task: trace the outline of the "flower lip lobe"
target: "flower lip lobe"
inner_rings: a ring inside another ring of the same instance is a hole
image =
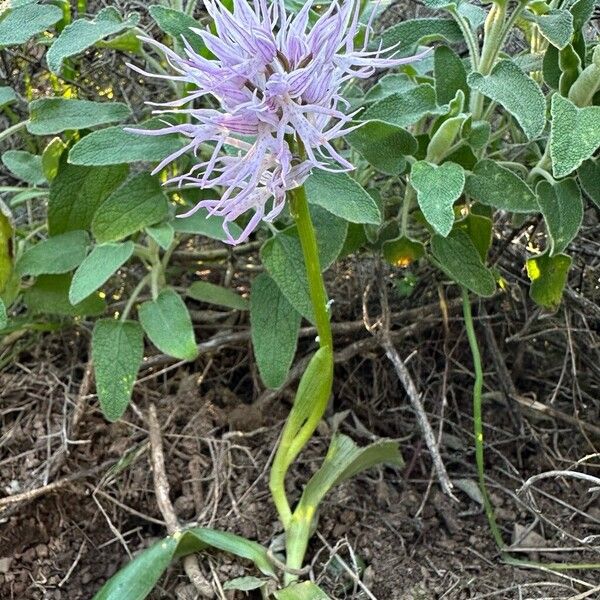
[[[354,168],[331,143],[356,128],[351,122],[356,113],[346,114],[342,109],[347,105],[340,92],[350,79],[370,77],[377,68],[392,67],[411,62],[421,57],[385,58],[386,51],[367,52],[371,23],[367,26],[362,47],[355,49],[355,39],[359,29],[360,3],[353,0],[334,1],[309,29],[309,16],[312,2],[308,1],[295,16],[286,14],[284,0],[276,0],[268,6],[267,0],[234,0],[233,13],[215,0],[206,0],[205,7],[214,21],[216,34],[193,27],[189,35],[199,35],[216,59],[210,60],[196,53],[184,38],[184,57],[153,39],[144,39],[163,52],[175,75],[155,75],[130,65],[145,76],[166,78],[191,84],[196,88],[185,97],[171,102],[153,105],[160,107],[157,113],[188,113],[191,123],[170,125],[154,131],[134,130],[151,135],[178,133],[190,139],[188,145],[162,160],[155,173],[191,149],[197,157],[203,145],[212,151],[209,158],[195,163],[187,173],[172,178],[168,183],[191,184],[202,188],[223,187],[220,199],[203,200],[189,213],[205,207],[211,215],[222,215],[228,242],[234,244],[244,242],[260,222],[274,220],[283,210],[287,191],[302,184],[314,167],[330,171],[347,171]],[[250,210],[254,213],[240,237],[233,239],[227,225]],[[194,101],[212,95],[220,105],[220,110],[194,107]],[[302,156],[296,148],[303,148]]]

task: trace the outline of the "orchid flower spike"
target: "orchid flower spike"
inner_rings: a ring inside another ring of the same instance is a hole
[[[185,217],[203,207],[209,214],[223,217],[227,241],[233,245],[245,241],[262,220],[273,221],[285,206],[286,192],[302,184],[314,168],[332,171],[350,171],[353,166],[332,143],[355,128],[351,121],[356,113],[347,114],[343,109],[349,105],[342,96],[343,87],[352,79],[370,77],[377,68],[397,67],[422,57],[391,58],[392,49],[367,51],[371,23],[367,26],[362,47],[355,49],[355,40],[359,31],[360,2],[353,0],[335,0],[310,28],[311,0],[295,15],[288,15],[283,0],[265,0],[234,0],[233,13],[216,0],[205,0],[205,6],[215,25],[215,32],[193,28],[190,35],[198,35],[215,58],[211,60],[199,55],[184,38],[185,56],[180,56],[168,47],[152,39],[143,39],[164,53],[175,75],[159,75],[146,72],[134,66],[130,67],[146,76],[165,78],[190,84],[195,88],[185,97],[158,106],[158,113],[187,113],[191,122],[184,124],[166,124],[159,130],[130,130],[150,135],[181,134],[190,140],[183,148],[165,158],[156,168],[155,173],[191,149],[196,155],[203,144],[212,150],[210,157],[193,165],[188,172],[169,181],[206,188],[222,187],[221,197],[200,201]],[[254,213],[242,234],[235,240],[229,230],[229,224],[248,211]],[[193,102],[206,96],[212,97],[220,108],[196,108]]]

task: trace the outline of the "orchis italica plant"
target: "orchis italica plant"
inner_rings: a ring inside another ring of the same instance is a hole
[[[210,215],[223,216],[228,241],[233,244],[244,242],[261,221],[273,221],[284,208],[287,192],[301,186],[314,168],[332,171],[350,171],[355,167],[334,147],[334,142],[354,129],[352,113],[343,112],[349,106],[342,94],[345,85],[353,79],[370,77],[377,68],[392,67],[411,62],[414,58],[384,58],[393,49],[368,51],[370,26],[366,30],[360,49],[355,49],[355,39],[359,33],[360,4],[349,0],[342,3],[333,2],[313,26],[309,27],[312,3],[308,1],[295,17],[287,14],[283,0],[268,5],[266,0],[255,0],[253,7],[244,0],[234,0],[233,13],[216,1],[209,0],[204,5],[214,21],[216,34],[196,28],[190,35],[198,35],[216,58],[212,61],[198,54],[184,38],[185,56],[180,56],[163,44],[148,38],[143,39],[162,51],[176,75],[151,74],[131,65],[142,74],[191,84],[194,88],[186,97],[162,104],[159,113],[189,113],[191,123],[168,125],[161,129],[141,132],[149,135],[184,134],[190,142],[156,166],[156,173],[191,149],[197,153],[203,144],[215,144],[210,157],[195,163],[187,173],[173,177],[170,181],[206,188],[224,187],[221,197],[200,201],[185,217],[202,208],[208,209]],[[253,213],[241,235],[234,239],[227,226],[247,212]],[[191,106],[195,101],[211,95],[219,105],[219,110]],[[235,150],[229,154],[222,152],[227,145]]]

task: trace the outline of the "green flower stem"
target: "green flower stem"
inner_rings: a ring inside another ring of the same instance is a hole
[[[320,347],[320,352],[324,352],[322,366],[316,376],[319,382],[306,382],[315,395],[311,399],[312,404],[310,413],[304,423],[299,424],[293,408],[286,423],[273,463],[270,476],[270,489],[281,521],[287,533],[293,523],[295,534],[290,536],[288,546],[288,567],[299,568],[302,563],[310,535],[310,526],[313,519],[292,512],[285,491],[285,476],[290,465],[313,435],[326,409],[331,392],[333,376],[333,344],[328,307],[328,300],[322,275],[316,237],[304,187],[299,187],[289,192],[289,202],[291,213],[296,223],[304,258],[310,297],[312,302]]]
[[[481,357],[474,326],[468,289],[462,287],[463,312],[466,330],[474,365],[475,379],[473,390],[473,410],[476,464],[478,473],[479,485],[483,500],[485,513],[494,539],[501,550],[505,547],[502,535],[496,522],[493,507],[487,489],[485,480],[484,447],[482,412],[483,371]]]

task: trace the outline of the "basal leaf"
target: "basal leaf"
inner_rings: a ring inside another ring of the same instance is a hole
[[[530,289],[530,295],[536,304],[551,310],[556,310],[560,304],[562,298],[562,294],[566,284],[569,270],[572,261],[570,257],[564,254],[558,254],[552,257],[548,253],[528,259],[527,262],[527,272],[531,282]]]
[[[431,248],[434,256],[448,276],[461,285],[481,296],[486,297],[493,295],[495,288],[495,279],[491,272],[483,263],[479,252],[467,233],[460,228],[454,230],[445,238],[439,235],[433,235],[431,242]]]
[[[196,281],[187,289],[187,295],[192,298],[199,301],[217,305],[238,310],[247,310],[249,307],[248,301],[237,293],[228,288],[210,283],[205,281]]]
[[[157,162],[180,149],[184,145],[180,137],[176,134],[172,134],[157,136],[151,136],[125,131],[124,126],[115,126],[92,132],[76,143],[71,149],[68,160],[72,164],[87,166],[115,165],[124,163],[147,162]],[[164,123],[158,119],[151,119],[141,124],[130,126],[136,129],[155,129],[164,127]]]
[[[384,174],[396,175],[402,172],[406,165],[405,155],[413,155],[417,149],[417,143],[415,138],[403,128],[381,121],[367,121],[358,129],[348,134],[346,138],[350,145],[362,155],[371,165]]]
[[[354,180],[347,173],[333,173],[317,169],[312,172],[304,184],[309,202],[322,207],[331,213],[349,222],[377,224],[381,223],[381,216],[378,206],[370,195]]]
[[[4,18],[0,20],[0,47],[24,44],[32,37],[43,32],[62,18],[62,11],[58,7],[51,5],[29,4],[12,9]]]
[[[112,243],[97,245],[82,262],[73,277],[69,292],[69,299],[72,304],[76,304],[97,290],[132,256],[134,249],[134,243],[129,241],[125,243]]]
[[[50,70],[55,73],[60,73],[63,61],[68,58],[77,55],[106,37],[119,33],[125,29],[135,27],[139,21],[139,17],[136,13],[123,20],[118,10],[111,5],[98,12],[93,20],[77,19],[65,28],[51,46],[46,56]]]
[[[296,350],[301,317],[284,296],[275,282],[266,273],[262,273],[253,280],[251,289],[250,304],[251,333],[254,353],[261,378],[266,386],[270,388],[278,388],[285,382],[295,354]]]
[[[453,207],[454,203],[462,194],[465,182],[465,176],[463,168],[455,163],[447,162],[439,166],[423,161],[418,161],[412,165],[410,181],[417,193],[417,200],[423,214],[427,220],[441,236],[447,236],[451,230],[454,222],[454,214]]]
[[[551,109],[552,118],[550,136],[550,153],[552,160],[554,176],[558,178],[564,177],[580,166],[586,160],[591,157],[600,144],[600,106],[578,108],[571,101],[555,93],[552,98]]]
[[[42,275],[37,278],[33,286],[27,289],[24,294],[24,300],[32,314],[54,314],[74,317],[79,316],[97,316],[104,312],[106,305],[104,300],[97,294],[92,294],[73,305],[69,300],[69,294],[72,278],[70,274],[61,274],[57,275]]]
[[[46,181],[42,166],[42,157],[22,150],[8,150],[2,154],[2,162],[7,169],[17,178],[22,180],[34,186],[43,185]]]
[[[138,371],[143,359],[143,330],[136,321],[120,321],[112,319],[103,319],[96,322],[92,336],[92,355],[97,392],[103,414],[109,421],[116,421],[122,416],[129,404]]]
[[[127,165],[119,165],[104,167],[86,167],[67,164],[65,160],[61,159],[57,176],[51,183],[48,207],[48,224],[50,236],[72,230],[90,229],[93,216],[97,209],[116,188],[120,186],[127,176],[129,170]]]
[[[489,159],[483,159],[476,164],[471,174],[467,177],[465,191],[471,198],[487,206],[516,213],[536,213],[539,209],[536,196],[529,186],[517,175],[512,171]]]
[[[475,72],[468,75],[468,83],[472,89],[477,90],[492,100],[500,104],[517,120],[527,137],[531,140],[540,136],[544,129],[546,118],[546,105],[544,96],[538,84],[524,73],[517,65],[510,60],[505,59],[498,62],[489,75],[485,76]]]
[[[36,244],[27,250],[17,263],[17,269],[20,274],[36,276],[42,274],[57,274],[66,273],[76,268],[85,259],[89,241],[87,233],[83,231],[73,231],[52,237]]]
[[[468,103],[470,91],[467,82],[467,71],[464,62],[456,52],[448,46],[442,45],[435,48],[434,59],[434,69],[435,87],[438,103],[443,104],[451,102],[455,97],[458,90],[462,90],[464,94],[466,103]]]
[[[578,170],[578,175],[581,186],[590,199],[600,208],[600,159],[590,159],[582,164]]]
[[[575,179],[569,178],[558,182],[553,185],[546,181],[540,181],[536,187],[539,206],[545,220],[550,241],[550,256],[562,253],[577,234],[583,219],[583,205],[581,193]]]
[[[194,360],[198,354],[191,317],[185,304],[181,298],[174,290],[168,288],[161,291],[156,299],[142,304],[138,310],[139,320],[144,330],[154,345],[165,354],[181,360]]]
[[[96,102],[83,100],[60,98],[42,98],[31,102],[29,106],[30,118],[27,127],[28,131],[35,135],[52,135],[68,130],[89,128],[126,119],[132,113],[126,104],[118,102]]]
[[[141,173],[132,177],[110,195],[98,208],[93,216],[91,229],[95,237],[100,243],[120,240],[148,226],[161,221],[168,215],[168,200],[157,178],[147,173]]]

